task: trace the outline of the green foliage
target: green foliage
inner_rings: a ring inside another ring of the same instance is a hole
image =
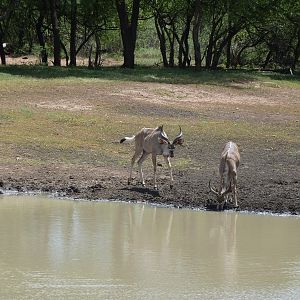
[[[229,67],[233,68],[246,67],[256,67],[294,69],[298,66],[300,51],[300,2],[291,0],[213,0],[201,0],[201,29],[199,33],[202,61],[202,65],[210,69],[213,59],[217,67],[228,65],[228,57],[227,46],[230,42],[230,56],[231,60]],[[6,54],[22,55],[31,54],[38,56],[43,49],[51,57],[53,46],[53,34],[49,11],[49,0],[23,0],[17,1],[18,5],[14,6],[16,1],[2,0],[0,6],[0,41],[8,43]],[[164,32],[166,41],[166,52],[174,50],[175,64],[177,63],[179,45],[185,30],[188,16],[195,13],[196,0],[141,0],[141,5],[136,47],[137,51],[136,55],[138,64],[149,65],[161,63],[162,59],[157,57],[160,46],[154,21],[159,17],[164,23],[161,28]],[[119,21],[114,0],[77,0],[77,26],[76,45],[79,55],[87,57],[98,55],[103,49],[110,53],[119,56],[123,49],[120,36]],[[70,46],[71,0],[57,2],[57,8],[61,41],[65,48],[64,56],[68,55]],[[189,30],[188,44],[186,50],[193,63],[193,42],[192,33],[196,15],[194,15]],[[40,45],[37,37],[36,26],[39,18],[42,18],[42,30],[46,45]],[[133,1],[126,0],[126,4],[131,11]],[[228,38],[230,31],[235,31],[229,43]],[[208,58],[211,52],[212,57]],[[173,41],[174,45],[169,44]]]

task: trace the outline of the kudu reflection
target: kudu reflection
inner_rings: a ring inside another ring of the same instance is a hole
[[[174,187],[173,186],[173,178],[171,165],[170,161],[170,157],[174,157],[174,151],[176,145],[182,145],[183,141],[183,134],[181,128],[179,133],[171,143],[168,137],[164,130],[163,131],[163,126],[160,126],[156,128],[144,128],[140,130],[137,134],[130,137],[125,137],[120,140],[120,143],[123,143],[135,141],[135,151],[133,156],[131,162],[130,172],[128,180],[128,184],[130,184],[132,180],[132,173],[134,164],[137,158],[141,155],[138,161],[138,165],[140,177],[140,181],[144,187],[145,185],[144,177],[142,169],[142,165],[146,158],[151,154],[152,156],[152,161],[154,169],[154,188],[157,189],[156,177],[157,163],[157,155],[162,155],[164,158],[169,170],[170,178],[170,188]]]

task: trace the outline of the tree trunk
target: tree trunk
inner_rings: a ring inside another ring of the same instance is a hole
[[[231,48],[232,38],[231,34],[232,28],[232,11],[231,1],[227,1],[227,14],[228,28],[228,32],[227,36],[228,36],[227,40],[226,49],[226,67],[227,69],[230,68],[231,64]]]
[[[3,44],[5,42],[4,37],[5,33],[5,29],[9,27],[9,20],[13,12],[15,7],[18,3],[18,0],[11,0],[9,3],[5,4],[2,5],[1,10],[0,21],[2,22],[6,21],[2,28],[1,23],[0,24],[0,55],[1,63],[2,65],[6,65],[6,58],[4,49]]]
[[[95,36],[96,48],[95,54],[95,58],[94,67],[96,68],[100,66],[101,64],[101,45],[99,36],[96,32]]]
[[[187,66],[189,67],[191,62],[191,57],[189,53],[189,37],[190,27],[192,19],[192,15],[191,17],[188,21],[187,31],[186,32],[184,40],[184,44],[185,50],[184,54],[183,65],[184,67]]]
[[[54,66],[61,66],[61,49],[60,38],[59,23],[57,13],[58,0],[49,0],[50,2],[50,8],[51,20],[53,32],[53,38],[54,58]]]
[[[76,66],[76,41],[77,23],[77,0],[71,0],[71,20],[70,39],[70,66]]]
[[[294,51],[294,58],[292,62],[292,66],[291,67],[293,71],[295,71],[300,55],[300,29],[298,29],[297,36],[298,39],[297,44]]]
[[[3,45],[3,35],[1,27],[0,30],[0,51],[1,63],[2,65],[6,65],[6,58]]]
[[[232,37],[229,37],[227,42],[226,49],[226,67],[227,69],[231,67],[231,49]]]
[[[192,34],[194,49],[194,53],[195,65],[196,69],[202,68],[201,67],[201,46],[199,40],[199,36],[201,24],[202,16],[202,1],[200,0],[196,0],[195,7],[194,17],[194,21],[193,25]]]
[[[87,36],[86,34],[83,40],[79,45],[76,51],[76,56],[86,44],[93,35],[95,34],[96,30],[92,30]]]
[[[231,43],[232,38],[240,31],[240,27],[231,27],[227,35],[221,42],[218,49],[216,49],[213,57],[212,66],[211,64],[212,69],[216,69],[219,63],[220,58],[223,50],[226,45],[228,45],[228,43]],[[231,48],[229,44],[229,52]],[[230,54],[231,56],[231,53]]]
[[[233,64],[233,65],[236,69],[238,65],[241,66],[242,66],[242,64],[241,57],[243,52],[248,48],[250,47],[247,45],[246,45],[239,50],[235,60]]]
[[[64,44],[61,42],[60,45],[62,50],[64,51],[65,55],[66,62],[66,66],[69,66],[69,58],[67,50]]]
[[[180,39],[178,37],[174,29],[179,46],[179,50],[178,57],[179,67],[183,68],[190,65],[189,47],[189,43],[188,41],[191,24],[192,18],[193,20],[194,10],[193,12],[194,7],[190,6],[189,6],[186,12],[185,26]]]
[[[41,63],[46,64],[48,63],[48,57],[47,52],[45,46],[45,40],[44,35],[42,29],[44,17],[43,13],[40,12],[40,14],[36,24],[36,30],[39,43],[40,47],[41,47],[40,56]]]
[[[174,34],[171,36],[169,36],[170,46],[169,61],[169,65],[170,67],[174,67],[175,63],[175,58],[174,60],[175,55],[175,51],[174,47],[175,41]]]
[[[222,21],[222,16],[220,17],[216,17],[216,12],[214,11],[212,20],[211,29],[209,36],[209,40],[206,51],[206,62],[205,66],[208,70],[211,66],[213,57],[213,52],[214,46],[216,42],[215,36],[218,31],[217,29]]]
[[[25,35],[24,24],[21,24],[23,23],[19,24],[20,27],[18,29],[18,48],[21,49],[24,45],[24,39]]]
[[[189,52],[188,36],[189,36],[191,22],[193,15],[188,13],[186,18],[185,27],[181,37],[179,41],[178,39],[179,46],[179,50],[178,57],[179,67],[183,68],[190,64]]]
[[[163,61],[163,63],[164,67],[168,67],[167,53],[166,46],[166,40],[162,23],[162,21],[159,16],[155,16],[155,25],[156,29],[160,44],[160,49]]]
[[[165,31],[167,35],[169,42],[169,48],[170,46],[169,55],[169,61],[168,66],[170,67],[174,67],[174,62],[175,52],[174,48],[175,38],[175,33],[174,24],[172,24],[173,29],[172,31],[168,31],[165,27]]]
[[[124,60],[123,67],[128,68],[134,68],[135,60],[135,55],[136,38],[138,22],[140,3],[141,0],[133,0],[131,16],[130,21],[127,10],[127,6],[124,0],[115,0],[117,10],[119,18],[120,24],[121,34],[123,46],[123,54]]]
[[[91,44],[89,51],[88,64],[88,68],[92,69],[93,68],[92,55],[92,50],[93,46]]]
[[[220,45],[218,49],[215,49],[211,66],[212,69],[217,69],[217,68],[221,55],[224,48],[227,43],[228,39],[224,39],[220,44]]]
[[[267,55],[263,65],[262,68],[265,69],[268,64],[270,60],[272,55],[272,51],[270,49]]]
[[[212,30],[210,34],[209,41],[207,48],[206,55],[206,65],[205,65],[207,69],[209,69],[211,65],[213,53],[213,46],[214,38],[213,40],[214,31]]]

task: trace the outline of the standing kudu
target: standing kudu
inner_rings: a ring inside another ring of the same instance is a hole
[[[239,165],[240,160],[240,156],[239,152],[238,147],[234,142],[230,141],[231,142],[226,143],[222,153],[219,167],[220,183],[220,187],[218,191],[216,188],[211,187],[209,180],[209,186],[210,190],[217,196],[218,208],[223,210],[225,204],[228,200],[228,195],[231,191],[233,193],[234,203],[234,207],[238,209],[237,192],[237,169]]]
[[[145,186],[145,183],[142,168],[142,164],[149,155],[150,154],[152,155],[152,159],[154,170],[154,188],[157,189],[156,177],[157,161],[157,155],[163,155],[169,170],[170,176],[170,188],[174,187],[173,186],[173,178],[171,165],[170,161],[170,157],[174,157],[175,145],[180,145],[184,142],[182,131],[180,126],[180,132],[171,143],[163,129],[163,126],[160,126],[154,129],[152,128],[144,128],[140,130],[137,134],[131,137],[124,137],[119,143],[135,141],[135,152],[132,158],[130,172],[128,180],[128,184],[130,184],[132,179],[132,172],[134,164],[139,155],[141,155],[138,161],[139,172],[142,185]]]

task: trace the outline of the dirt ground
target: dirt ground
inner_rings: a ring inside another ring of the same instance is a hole
[[[218,139],[200,132],[196,136],[193,130],[183,147],[176,149],[175,157],[183,157],[191,161],[191,166],[174,169],[175,186],[170,190],[167,167],[159,167],[158,174],[159,191],[153,190],[151,165],[145,168],[147,187],[141,187],[136,179],[132,185],[127,185],[128,168],[134,145],[116,145],[117,149],[121,149],[128,154],[128,163],[121,166],[116,165],[105,167],[105,164],[65,163],[50,163],[26,165],[18,163],[18,157],[15,163],[0,164],[0,187],[2,191],[15,190],[22,192],[37,191],[54,193],[60,196],[91,200],[104,199],[151,203],[169,205],[181,208],[186,207],[204,209],[207,199],[215,199],[209,192],[208,182],[212,178],[215,186],[218,181],[217,176],[219,157],[226,138]],[[191,122],[193,119],[204,118],[227,122],[247,122],[248,126],[252,124],[269,124],[289,134],[289,128],[293,128],[300,139],[299,115],[300,95],[299,89],[294,88],[267,86],[254,88],[245,87],[236,82],[230,88],[205,85],[200,87],[196,85],[174,85],[155,83],[129,83],[122,83],[115,89],[105,89],[101,86],[84,89],[84,97],[81,93],[82,87],[71,91],[78,96],[72,99],[62,98],[62,90],[52,91],[51,100],[39,95],[40,102],[34,102],[35,106],[41,108],[65,109],[92,110],[95,103],[87,100],[98,93],[104,101],[115,102],[116,111],[121,107],[125,114],[150,114],[157,116],[166,114],[174,118],[178,114]],[[299,143],[293,134],[290,144],[274,137],[277,133],[269,139],[260,138],[255,135],[240,139],[241,149],[241,164],[238,171],[238,194],[240,210],[246,211],[300,214],[300,178]],[[27,98],[26,91],[22,91],[21,97]],[[160,97],[156,96],[158,90],[162,91]],[[38,154],[47,157],[52,153]],[[182,124],[183,132],[186,124]],[[175,92],[177,97],[172,97]]]

